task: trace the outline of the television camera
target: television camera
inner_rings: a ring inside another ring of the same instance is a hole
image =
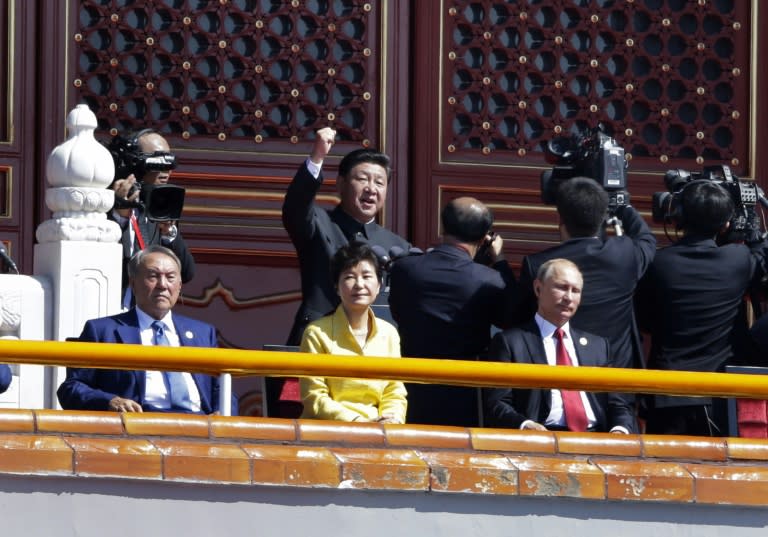
[[[768,207],[768,203],[761,188],[754,182],[741,180],[733,174],[727,165],[716,165],[703,168],[701,172],[693,172],[681,169],[668,170],[663,179],[668,192],[654,192],[652,199],[652,217],[655,222],[663,223],[668,236],[667,225],[674,224],[680,228],[681,194],[686,185],[693,181],[700,180],[710,181],[722,187],[732,199],[735,210],[729,222],[730,226],[726,234],[719,239],[723,242],[752,242],[761,240],[763,236],[761,215],[757,206],[758,202],[763,207]]]
[[[141,131],[129,139],[119,135],[112,138],[106,146],[113,158],[115,166],[115,175],[114,180],[127,178],[131,173],[136,178],[136,182],[131,189],[127,198],[115,197],[114,209],[142,208],[150,220],[157,222],[179,221],[183,209],[185,189],[178,186],[166,184],[155,185],[143,181],[148,172],[160,172],[169,171],[176,168],[176,156],[167,152],[159,151],[148,153],[142,152],[139,146],[138,139],[145,131]],[[138,190],[139,196],[134,202],[129,200]]]
[[[616,216],[617,208],[630,204],[630,195],[627,189],[627,163],[624,149],[605,133],[602,123],[595,127],[573,135],[556,137],[548,141],[544,151],[547,161],[554,164],[553,169],[542,172],[541,179],[541,190],[543,203],[551,205],[555,204],[558,187],[565,181],[578,176],[588,177],[596,180],[609,195],[609,203],[607,224],[615,226],[616,234],[622,234],[620,222]]]

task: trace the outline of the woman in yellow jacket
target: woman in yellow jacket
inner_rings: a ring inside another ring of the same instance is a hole
[[[366,243],[353,242],[338,251],[331,260],[331,271],[341,303],[334,312],[307,325],[301,343],[301,351],[327,355],[356,356],[400,357],[400,343],[398,334],[393,325],[376,317],[370,307],[380,291],[382,269],[375,254]],[[383,380],[312,377],[300,378],[301,395],[304,408],[302,418],[390,423],[404,423],[407,409],[406,390],[402,382]],[[334,359],[326,355],[323,359]]]

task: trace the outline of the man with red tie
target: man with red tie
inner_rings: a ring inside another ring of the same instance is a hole
[[[569,322],[580,304],[583,281],[581,273],[575,264],[565,259],[552,259],[541,265],[533,284],[538,303],[537,311],[533,320],[526,324],[498,333],[491,342],[488,359],[493,361],[549,365],[554,366],[613,366],[610,346],[607,339],[572,328]],[[485,426],[541,430],[595,431],[625,433],[636,432],[636,423],[633,408],[619,394],[586,392],[570,390],[546,389],[490,388],[483,390]]]

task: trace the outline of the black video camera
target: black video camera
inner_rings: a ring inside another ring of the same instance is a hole
[[[762,189],[755,182],[739,180],[726,165],[716,165],[703,168],[701,172],[692,172],[680,169],[668,170],[663,179],[668,192],[654,192],[652,199],[652,217],[655,222],[667,224],[673,223],[679,225],[681,194],[685,186],[694,180],[707,180],[719,185],[729,193],[734,205],[734,213],[730,220],[728,232],[721,240],[725,242],[750,242],[762,239],[762,222],[756,206],[758,202],[764,207],[768,207],[768,200],[764,197]]]
[[[589,177],[598,182],[609,195],[609,214],[614,215],[617,209],[630,203],[630,194],[626,191],[627,181],[627,163],[624,149],[605,133],[601,123],[597,127],[578,134],[555,137],[547,143],[545,153],[547,160],[555,165],[551,170],[544,171],[541,176],[541,190],[543,203],[551,205],[555,204],[557,189],[563,182],[578,176]]]
[[[179,186],[164,184],[160,185],[144,184],[144,178],[147,173],[169,171],[176,168],[176,156],[167,152],[158,151],[153,153],[145,153],[140,150],[138,140],[143,131],[131,138],[126,138],[118,135],[112,138],[107,146],[113,158],[115,166],[115,175],[114,180],[127,178],[131,173],[136,178],[136,182],[129,193],[130,198],[137,190],[141,192],[137,201],[129,201],[124,198],[115,197],[114,209],[136,208],[143,208],[150,220],[158,222],[179,220],[183,209],[185,189]]]

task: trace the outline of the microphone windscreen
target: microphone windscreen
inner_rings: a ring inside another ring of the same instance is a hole
[[[389,251],[389,256],[390,254],[391,259],[395,260],[408,254],[407,253],[403,248],[402,248],[398,246],[392,246]]]
[[[390,258],[387,253],[385,249],[379,245],[371,245],[371,249],[378,259],[380,264],[386,265],[390,262]]]

